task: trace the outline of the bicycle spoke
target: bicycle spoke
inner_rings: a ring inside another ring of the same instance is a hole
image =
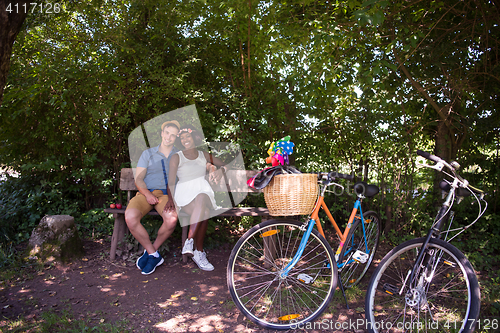
[[[463,256],[460,252],[447,243],[439,240],[432,240],[429,244],[426,255],[428,266],[419,264],[416,266],[425,268],[415,270],[415,282],[406,281],[409,272],[414,269],[415,261],[422,243],[418,240],[412,240],[399,246],[388,254],[379,265],[370,283],[367,293],[366,300],[367,316],[370,322],[390,322],[394,328],[388,329],[374,329],[373,332],[417,332],[419,328],[431,332],[452,332],[445,326],[451,322],[461,324],[466,322],[472,305],[478,304],[475,294],[476,289],[471,286],[476,283],[469,267],[465,267],[458,258]]]
[[[252,229],[233,251],[228,266],[228,284],[230,288],[231,295],[237,306],[249,319],[267,328],[284,329],[289,328],[296,322],[306,322],[316,317],[327,307],[336,286],[336,266],[333,262],[333,254],[331,249],[321,236],[314,230],[306,244],[304,250],[295,265],[285,275],[283,269],[289,265],[297,251],[304,233],[297,222],[278,222],[268,221]]]

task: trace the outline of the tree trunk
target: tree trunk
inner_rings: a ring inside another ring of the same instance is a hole
[[[390,232],[393,228],[394,230],[394,224],[393,220],[392,211],[393,210],[391,204],[387,203],[387,204],[385,207],[386,222],[383,233],[385,235],[389,235]]]
[[[5,87],[9,70],[13,44],[18,34],[27,15],[30,5],[28,1],[0,0],[0,105],[2,105],[4,88]]]

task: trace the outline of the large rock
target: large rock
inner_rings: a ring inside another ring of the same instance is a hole
[[[29,255],[31,259],[36,259],[44,263],[54,261],[60,261],[65,262],[74,257],[80,257],[84,254],[83,244],[79,236],[73,217],[68,215],[46,215],[41,220],[39,224],[33,231],[28,244]]]

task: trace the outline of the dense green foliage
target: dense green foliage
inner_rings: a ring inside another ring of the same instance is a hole
[[[3,245],[25,240],[33,227],[44,214],[73,214],[86,232],[104,234],[108,223],[97,210],[113,200],[124,200],[116,187],[119,169],[130,164],[126,139],[134,128],[158,115],[195,102],[208,140],[237,142],[242,148],[247,169],[262,169],[269,143],[288,134],[296,144],[292,162],[305,171],[336,169],[379,185],[383,191],[369,205],[383,215],[385,235],[393,240],[417,236],[426,231],[435,213],[437,193],[433,186],[440,178],[432,173],[417,171],[415,149],[429,150],[447,159],[458,159],[471,183],[488,191],[489,208],[484,219],[473,227],[475,232],[462,235],[467,247],[481,249],[482,257],[500,254],[497,207],[500,170],[499,143],[499,9],[495,2],[478,0],[454,1],[314,1],[310,0],[272,1],[179,1],[92,0],[67,3],[59,14],[50,16],[29,15],[14,47],[9,77],[0,111],[0,165],[21,174],[0,184],[0,226]],[[463,203],[460,224],[467,224],[477,211],[475,206]],[[337,207],[345,209],[352,198],[345,196],[330,198]],[[250,196],[246,203],[252,206],[263,199]],[[485,266],[497,263],[482,259]]]

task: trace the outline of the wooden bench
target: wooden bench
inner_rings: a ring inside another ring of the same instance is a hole
[[[123,239],[128,231],[124,216],[126,205],[120,209],[105,208],[103,212],[112,213],[115,220],[114,225],[113,233],[111,241],[110,260],[114,260],[116,256],[116,252],[118,245]],[[270,215],[267,207],[234,207],[229,209],[223,209],[211,212],[211,216],[231,217],[240,216],[259,216],[265,219]],[[127,202],[129,202],[133,194],[137,190],[134,179],[132,168],[123,168],[120,173],[120,179],[119,186],[120,190],[127,191]],[[181,211],[179,215],[179,221],[182,227],[182,246],[187,238],[189,226],[189,215]],[[260,191],[249,188],[246,186],[232,186],[231,191],[250,192],[259,193]],[[245,171],[245,178],[247,179],[255,175],[257,171]],[[147,215],[160,216],[154,208]],[[225,190],[216,186],[212,186],[215,192]],[[183,254],[183,261],[187,262],[187,256]]]

